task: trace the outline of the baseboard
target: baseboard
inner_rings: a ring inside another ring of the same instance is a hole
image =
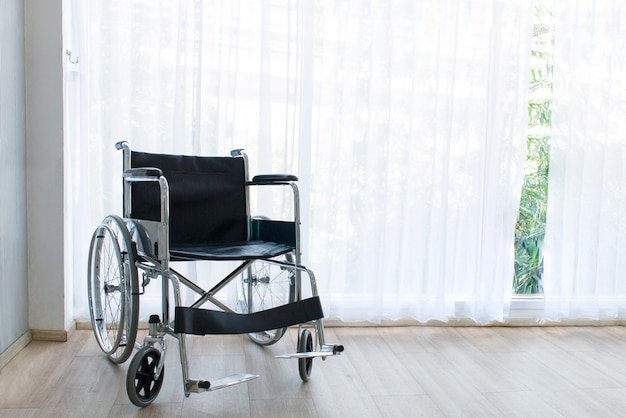
[[[576,326],[580,327],[607,326],[626,326],[626,320],[583,320],[539,321],[535,319],[513,318],[508,319],[502,322],[495,322],[484,324],[479,324],[469,319],[456,319],[445,322],[441,321],[434,321],[422,322],[413,319],[395,320],[383,320],[379,322],[355,321],[357,322],[345,322],[335,318],[326,318],[323,325],[328,328],[341,327],[563,327]],[[80,319],[76,319],[76,328],[80,330],[92,330],[92,326],[90,320]],[[138,329],[143,330],[148,329],[148,325],[147,321],[139,321],[138,325]]]
[[[542,321],[535,319],[511,318],[501,322],[494,322],[481,324],[469,319],[452,319],[446,322],[442,321],[435,321],[421,322],[417,320],[410,319],[400,320],[383,320],[379,322],[370,322],[364,321],[350,322],[346,322],[336,319],[324,319],[324,327],[404,327],[410,326],[415,327],[577,327],[626,326],[626,320],[620,319],[593,320],[577,319],[567,319],[559,321]]]
[[[32,333],[30,330],[25,333],[17,340],[3,352],[0,355],[0,370],[7,364],[25,347],[32,341]]]
[[[33,329],[31,330],[32,336],[32,340],[41,341],[49,341],[64,342],[68,341],[70,337],[76,329],[76,321],[72,321],[70,327],[66,330],[43,330]]]
[[[76,329],[81,330],[93,330],[92,325],[90,320],[84,319],[75,319]],[[148,329],[148,321],[144,320],[140,320],[139,322],[138,320],[138,328],[139,330],[143,330]]]
[[[91,330],[92,328],[91,321],[87,319],[75,319],[76,329],[81,330]]]

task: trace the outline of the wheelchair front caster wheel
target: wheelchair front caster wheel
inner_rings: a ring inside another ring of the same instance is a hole
[[[160,358],[161,354],[155,347],[147,346],[139,350],[132,360],[129,366],[126,382],[126,386],[128,397],[134,405],[141,407],[147,406],[153,402],[159,394],[164,378],[164,367],[161,371],[159,378],[155,379],[154,374]]]
[[[308,329],[304,329],[301,333],[298,342],[298,353],[313,352],[313,342],[311,333]],[[299,373],[301,378],[304,382],[308,381],[311,374],[313,362],[313,358],[299,358],[298,361]]]

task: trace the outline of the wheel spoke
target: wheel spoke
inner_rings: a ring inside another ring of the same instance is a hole
[[[258,260],[252,264],[250,268],[244,274],[240,282],[241,286],[240,301],[239,306],[242,312],[251,313],[262,311],[286,304],[292,302],[295,298],[295,290],[291,279],[295,276],[294,269],[289,267],[281,266]],[[251,339],[258,344],[267,345],[275,343],[283,336],[285,329],[277,329],[248,334]]]
[[[138,393],[141,393],[143,389],[143,395],[147,398],[151,397],[150,396],[150,390],[152,382],[152,378],[143,377],[143,378],[139,380],[138,389]]]
[[[154,367],[155,361],[153,357],[146,355],[142,360],[139,368],[136,374],[139,378],[138,387],[139,385],[139,393],[143,388],[144,396],[150,397],[151,389],[154,378]]]

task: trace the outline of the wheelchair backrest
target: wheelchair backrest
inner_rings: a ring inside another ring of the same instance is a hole
[[[246,242],[248,235],[248,224],[245,163],[243,157],[203,157],[145,153],[131,151],[131,167],[156,167],[161,169],[169,184],[170,196],[170,244],[172,248],[191,246],[199,244],[216,244]],[[155,221],[160,221],[160,195],[158,183],[133,183],[131,191],[131,218]]]

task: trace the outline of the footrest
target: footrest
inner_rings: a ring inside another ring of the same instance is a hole
[[[250,381],[260,377],[259,375],[241,373],[239,374],[235,374],[215,380],[211,382],[204,380],[188,379],[185,384],[187,393],[197,393],[209,391],[214,391],[238,384]]]
[[[286,354],[280,355],[276,355],[275,358],[279,358],[283,359],[290,358],[307,358],[326,357],[336,355],[336,353],[323,351],[318,351],[320,352],[303,352]]]
[[[287,354],[280,355],[276,355],[275,358],[284,358],[282,359],[291,358],[306,358],[327,357],[331,356],[338,355],[344,351],[344,347],[341,345],[323,345],[321,351],[312,352],[299,352]]]

